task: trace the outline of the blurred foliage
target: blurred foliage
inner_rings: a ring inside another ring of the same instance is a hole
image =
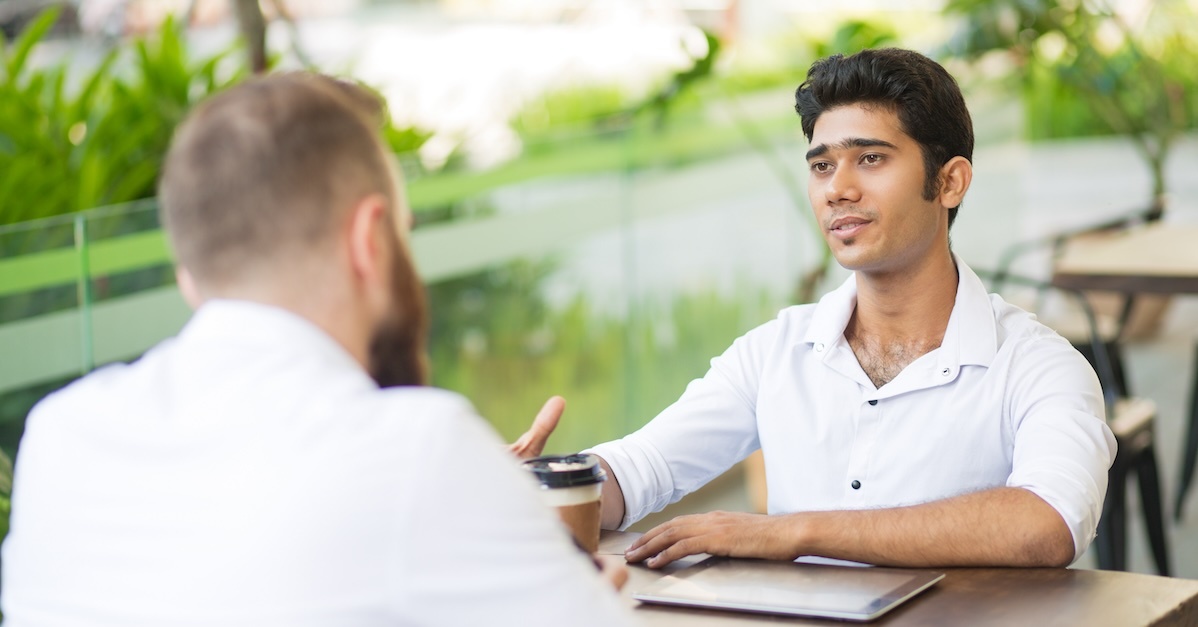
[[[9,516],[11,509],[11,499],[13,475],[13,464],[10,457],[2,451],[0,451],[0,543],[6,536],[9,529]]]
[[[156,33],[109,50],[97,65],[80,77],[69,77],[66,63],[38,69],[29,64],[30,55],[57,20],[57,10],[44,11],[11,45],[0,38],[0,224],[20,222],[151,197],[174,128],[195,104],[248,76],[244,61],[232,48],[194,61],[186,48],[185,29],[169,18]],[[430,136],[425,131],[387,125],[384,139],[395,153],[415,152]]]
[[[694,57],[690,66],[670,73],[661,80],[660,85],[644,95],[634,94],[622,86],[609,84],[589,85],[577,84],[550,91],[527,104],[513,119],[512,127],[534,146],[546,139],[601,131],[630,130],[642,116],[651,119],[653,130],[662,130],[674,111],[683,108],[693,111],[703,105],[703,100],[692,93],[694,88],[713,76],[713,71],[721,49],[720,41],[712,34],[704,32],[704,48],[701,54]]]
[[[69,94],[65,64],[38,70],[28,64],[30,52],[56,20],[57,10],[43,13],[13,44],[0,48],[3,74],[0,78],[0,223],[11,223],[55,215],[152,196],[160,166],[174,128],[194,103],[240,78],[240,69],[223,76],[219,70],[227,51],[192,63],[185,52],[181,28],[169,20],[153,37],[135,40],[127,49],[113,48],[80,82],[81,87]],[[129,77],[120,71],[120,60],[129,60]]]
[[[1131,139],[1152,174],[1154,203],[1158,203],[1165,190],[1164,163],[1179,133],[1198,124],[1198,80],[1192,69],[1198,65],[1198,46],[1192,38],[1198,27],[1194,12],[1185,0],[1164,0],[1146,4],[1144,20],[1133,27],[1125,17],[1098,0],[949,0],[945,11],[961,19],[962,26],[947,48],[947,53],[973,61],[992,53],[1009,57],[1022,84],[1030,135],[1034,139],[1109,134],[1123,135]]]
[[[812,39],[812,50],[816,59],[822,58],[836,54],[849,55],[865,49],[876,48],[893,45],[897,42],[897,34],[893,28],[883,22],[855,19],[845,21],[826,39]]]
[[[625,88],[617,85],[578,85],[549,91],[526,105],[514,118],[512,124],[513,128],[523,136],[528,137],[542,136],[562,132],[588,132],[597,120],[607,118],[625,110],[631,97]]]
[[[540,406],[550,395],[561,394],[569,403],[566,416],[550,441],[549,451],[571,452],[631,433],[676,399],[689,381],[704,374],[711,358],[723,352],[737,336],[772,314],[763,295],[725,298],[713,293],[683,294],[666,303],[639,303],[631,315],[599,314],[591,297],[579,294],[563,307],[548,308],[541,300],[539,285],[553,264],[516,264],[429,287],[435,323],[430,345],[434,385],[464,392],[508,442],[521,435]],[[480,290],[478,285],[490,285],[496,289]]]
[[[384,129],[383,138],[391,152],[398,155],[404,155],[416,152],[431,136],[430,132],[411,127],[398,127],[393,124],[388,124]]]

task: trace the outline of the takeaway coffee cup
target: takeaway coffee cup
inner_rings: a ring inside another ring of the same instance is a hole
[[[593,554],[598,550],[602,482],[606,480],[606,474],[601,468],[599,458],[589,453],[563,456],[544,456],[523,461],[523,467],[532,472],[540,483],[542,500],[547,505],[556,509],[560,518],[570,530],[581,547]]]

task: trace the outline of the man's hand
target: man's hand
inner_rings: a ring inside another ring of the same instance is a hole
[[[556,427],[565,409],[565,399],[559,396],[552,396],[543,406],[536,416],[529,430],[522,435],[517,441],[509,445],[509,451],[522,460],[540,456],[549,437]]]
[[[682,557],[703,553],[722,556],[786,560],[796,559],[793,521],[789,521],[780,516],[727,512],[714,512],[705,514],[681,516],[650,530],[632,544],[624,554],[629,562],[645,562],[650,568],[660,568]]]
[[[629,573],[623,558],[617,555],[593,555],[592,557],[600,571],[601,577],[611,585],[618,593],[628,581]]]
[[[681,517],[654,528],[631,545],[625,555],[630,562],[643,562],[656,569],[687,555],[702,553],[725,556],[788,560],[810,555],[888,566],[921,568],[966,566],[1064,567],[1073,559],[1075,553],[1072,532],[1060,514],[1039,496],[1023,488],[999,487],[916,505],[864,510],[799,512],[771,516],[723,512]]]

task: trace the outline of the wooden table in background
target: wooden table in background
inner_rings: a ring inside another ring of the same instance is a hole
[[[1198,225],[1173,225],[1158,222],[1126,230],[1084,236],[1070,240],[1055,263],[1053,281],[1056,286],[1071,289],[1122,292],[1128,299],[1144,293],[1166,294],[1198,294]],[[1195,380],[1191,385],[1190,413],[1183,449],[1183,458],[1174,505],[1175,518],[1180,519],[1198,460],[1198,350],[1194,358]]]
[[[1055,261],[1053,283],[1060,287],[1084,290],[1106,290],[1127,293],[1198,294],[1198,225],[1171,225],[1160,222],[1127,230],[1089,235],[1076,238],[1067,243],[1060,257]]]
[[[1064,569],[985,568],[981,569],[947,569],[945,579],[871,624],[882,626],[995,626],[1030,625],[1034,627],[1081,626],[1198,625],[1198,581],[1119,572]],[[689,627],[776,624],[832,626],[850,624],[835,621],[642,604],[632,599],[630,593],[679,568],[673,565],[657,572],[641,566],[630,566],[631,576],[622,593],[639,622],[647,627]],[[605,531],[599,552],[618,555],[638,534]],[[681,567],[700,561],[691,557]]]

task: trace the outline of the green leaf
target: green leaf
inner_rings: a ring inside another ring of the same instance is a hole
[[[107,53],[102,61],[94,70],[75,99],[70,116],[74,119],[86,119],[92,111],[97,97],[106,82],[111,80],[110,73],[111,67],[116,60],[119,49],[115,48]]]
[[[156,191],[155,186],[161,166],[160,162],[156,160],[144,160],[122,173],[108,193],[106,203],[116,203],[145,198],[152,197]]]
[[[40,42],[56,22],[61,12],[60,8],[53,7],[43,11],[31,22],[17,39],[10,57],[7,59],[6,70],[10,80],[14,80],[22,73],[26,61],[33,48]]]

